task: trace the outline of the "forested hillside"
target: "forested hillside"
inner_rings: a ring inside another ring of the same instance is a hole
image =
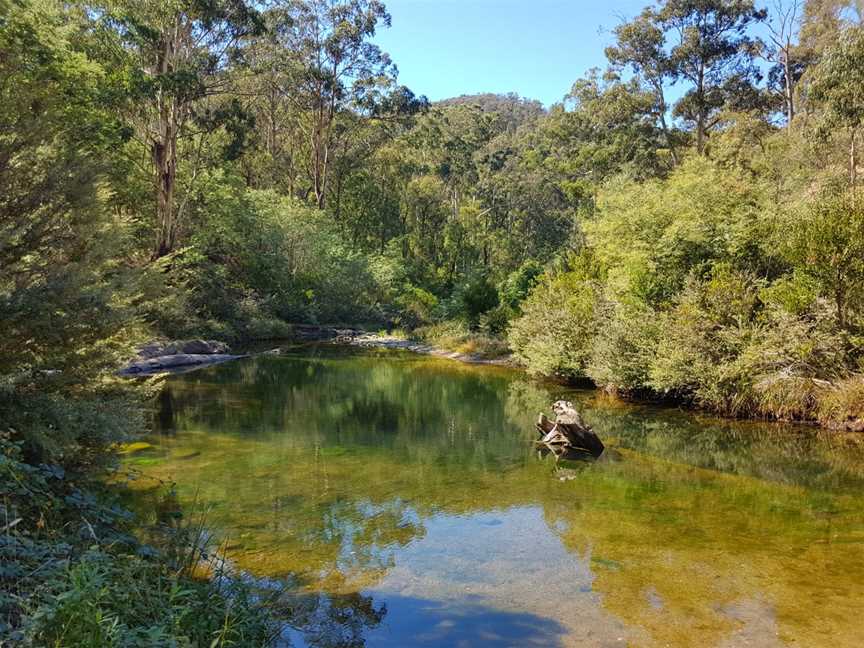
[[[662,0],[613,28],[604,68],[585,71],[561,102],[548,107],[517,95],[476,94],[433,103],[400,83],[396,65],[374,39],[392,20],[379,0],[105,0],[0,0],[0,436],[4,489],[0,579],[0,633],[26,631],[32,645],[63,645],[60,619],[80,618],[74,599],[54,596],[84,577],[62,571],[92,543],[101,546],[91,573],[116,584],[141,572],[167,592],[186,572],[152,564],[99,529],[118,528],[115,511],[88,512],[92,475],[111,460],[111,447],[146,427],[147,389],[117,381],[113,372],[137,345],[155,337],[205,337],[237,342],[291,337],[294,324],[350,324],[394,328],[444,344],[501,352],[506,344],[532,373],[586,380],[625,397],[677,400],[728,415],[817,421],[854,429],[864,418],[864,212],[860,166],[864,124],[864,7],[855,0],[786,0],[766,8],[749,0]],[[214,618],[153,608],[136,621],[155,635],[213,636],[227,612],[216,604]],[[225,631],[223,640],[264,631],[245,616]],[[201,605],[215,593],[194,588],[184,604]],[[131,567],[105,562],[119,550],[131,552]]]

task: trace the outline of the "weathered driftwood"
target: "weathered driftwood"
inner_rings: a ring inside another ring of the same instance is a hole
[[[604,445],[597,435],[583,420],[571,402],[565,401],[558,401],[553,404],[552,409],[556,416],[555,422],[551,421],[541,412],[536,427],[542,438],[537,443],[545,446],[558,456],[572,451],[585,452],[597,458],[604,452]]]

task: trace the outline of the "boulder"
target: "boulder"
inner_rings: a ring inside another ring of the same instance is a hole
[[[131,362],[125,367],[119,371],[119,375],[138,376],[177,371],[187,368],[219,363],[242,358],[248,356],[212,353],[208,354],[190,354],[178,353],[170,355],[144,358]]]
[[[148,359],[182,354],[195,355],[228,354],[231,350],[226,343],[219,341],[209,341],[198,339],[191,340],[167,341],[155,341],[146,345],[139,350],[138,356],[143,359]]]

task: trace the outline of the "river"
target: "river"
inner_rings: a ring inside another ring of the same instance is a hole
[[[673,409],[621,404],[593,392],[533,381],[514,369],[472,366],[403,352],[319,346],[254,358],[171,377],[160,400],[159,431],[127,456],[126,465],[144,474],[138,486],[146,494],[151,478],[174,482],[185,509],[203,514],[231,562],[263,585],[284,588],[285,640],[296,646],[332,647],[489,646],[864,646],[864,450],[854,437],[835,436],[809,428],[723,421]],[[600,462],[559,464],[532,449],[536,414],[561,397],[573,401],[611,450]]]

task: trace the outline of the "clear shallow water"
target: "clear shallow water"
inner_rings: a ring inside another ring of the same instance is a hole
[[[132,454],[126,462],[150,477],[175,481],[184,506],[206,510],[207,523],[223,539],[232,563],[264,581],[285,586],[286,638],[299,646],[864,646],[864,449],[853,440],[773,425],[722,422],[672,410],[630,406],[599,399],[596,394],[533,382],[514,370],[473,366],[391,351],[362,351],[320,347],[276,357],[261,357],[172,377],[160,401],[160,433],[149,440],[154,446]],[[536,455],[530,446],[536,414],[562,396],[574,401],[613,452],[605,461],[561,467]]]

